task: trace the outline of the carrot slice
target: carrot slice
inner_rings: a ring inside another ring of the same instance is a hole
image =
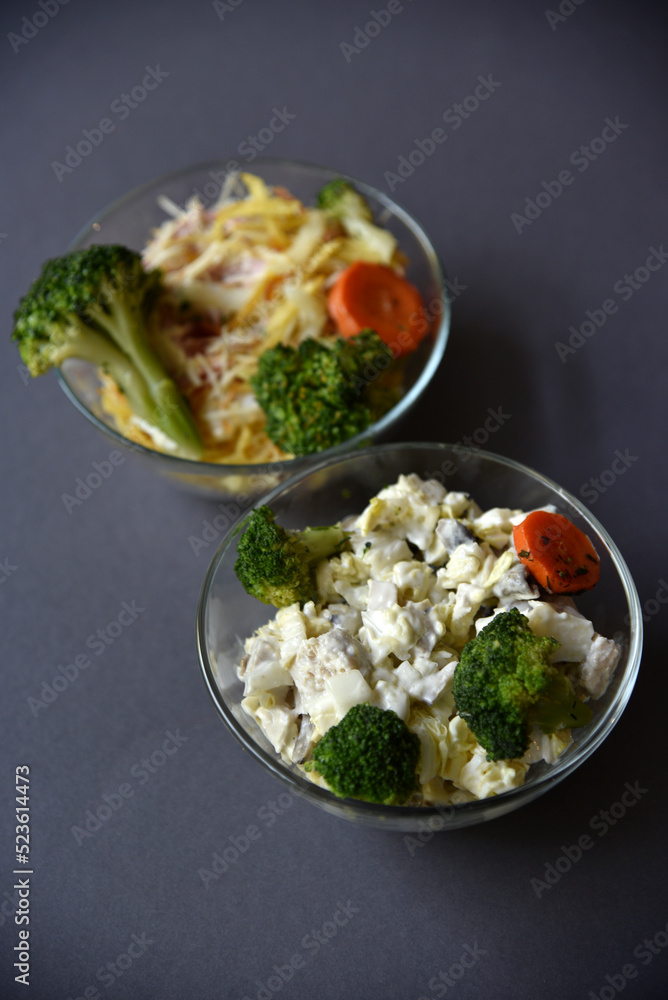
[[[334,284],[328,296],[328,310],[343,337],[352,337],[369,328],[375,330],[380,338],[391,348],[395,358],[415,350],[430,325],[424,321],[425,311],[421,295],[417,288],[388,266],[362,261],[356,261],[343,271]]]
[[[519,558],[542,587],[553,593],[575,593],[590,589],[598,582],[600,575],[600,560],[589,538],[564,515],[542,511],[535,511],[513,529],[513,539]]]

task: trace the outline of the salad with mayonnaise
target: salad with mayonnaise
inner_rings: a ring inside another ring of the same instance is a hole
[[[596,632],[595,625],[578,611],[572,596],[598,580],[598,558],[590,542],[577,528],[551,508],[531,512],[499,507],[482,510],[467,493],[447,491],[439,482],[408,473],[378,492],[360,514],[342,520],[337,537],[326,540],[333,554],[312,561],[311,577],[302,576],[302,597],[280,607],[275,616],[245,641],[245,654],[236,668],[244,687],[242,705],[284,760],[300,767],[311,780],[331,788],[317,766],[319,742],[338,728],[354,706],[366,705],[394,713],[419,740],[415,786],[406,802],[424,806],[484,799],[522,785],[529,767],[538,761],[555,762],[572,740],[570,727],[562,721],[551,726],[527,725],[526,744],[514,757],[498,757],[480,728],[484,747],[474,733],[476,714],[457,710],[455,677],[464,686],[460,674],[491,622],[499,633],[520,628],[544,659],[540,669],[552,678],[551,687],[542,686],[538,703],[545,701],[556,679],[580,711],[572,713],[573,725],[582,725],[591,715],[589,705],[604,694],[620,657],[620,646]],[[526,668],[530,674],[537,665],[534,659]],[[304,535],[297,544],[308,545]]]

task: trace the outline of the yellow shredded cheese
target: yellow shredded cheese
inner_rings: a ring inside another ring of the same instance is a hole
[[[369,223],[354,233],[333,225],[322,210],[307,207],[285,190],[271,188],[259,177],[243,172],[233,184],[226,185],[218,202],[208,210],[194,197],[181,210],[171,202],[161,202],[172,216],[154,230],[142,254],[146,269],[162,269],[167,291],[151,336],[153,346],[189,403],[205,444],[205,461],[245,464],[274,461],[288,457],[264,433],[264,415],[248,386],[262,352],[281,343],[296,347],[305,339],[334,337],[336,332],[327,310],[326,295],[337,274],[355,260],[387,263],[402,270],[404,260],[391,233]],[[123,435],[149,447],[164,450],[158,438],[136,422],[119,389],[105,377],[101,395],[103,407],[114,417]]]

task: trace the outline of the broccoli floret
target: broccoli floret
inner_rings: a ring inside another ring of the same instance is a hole
[[[370,207],[363,195],[359,192],[346,179],[338,178],[323,186],[317,197],[317,206],[332,218],[340,223],[349,236],[365,241],[368,249],[373,249],[380,262],[390,264],[397,247],[396,239],[387,229],[383,229],[373,223],[373,215]]]
[[[591,709],[577,697],[569,679],[557,666],[550,663],[550,656],[559,645],[555,638],[537,636],[530,629],[528,619],[516,609],[497,614],[463,649],[454,675],[453,694],[458,713],[464,719],[487,754],[489,761],[521,757],[528,748],[530,731],[535,724],[545,733],[586,725],[591,719]]]
[[[365,330],[350,339],[338,338],[331,342],[309,339],[303,341],[297,349],[281,344],[260,355],[257,371],[250,380],[255,396],[266,415],[266,433],[284,452],[299,455],[311,454],[334,446],[358,434],[396,402],[399,393],[387,382],[393,354],[373,330]]]
[[[358,218],[369,222],[373,220],[372,212],[365,198],[346,180],[342,178],[337,178],[325,185],[320,191],[317,197],[317,206],[330,215],[340,218]]]
[[[150,346],[147,338],[146,319],[161,287],[161,275],[159,271],[145,272],[139,254],[121,245],[96,245],[46,262],[40,274],[21,301],[15,315],[13,338],[31,375],[37,376],[73,357],[95,364],[110,376],[125,395],[135,415],[160,428],[178,446],[180,454],[197,458],[202,452],[202,444],[188,405]]]
[[[313,569],[319,561],[341,550],[348,536],[340,526],[307,528],[302,531],[287,530],[275,522],[274,515],[269,507],[262,506],[252,511],[244,523],[245,530],[238,543],[235,570],[238,578],[248,593],[265,603],[280,608],[297,602],[303,604],[312,598],[314,589]]]
[[[362,703],[352,707],[338,724],[330,728],[314,748],[311,760],[305,766],[307,770],[319,772],[337,796],[390,805],[401,805],[409,799],[417,787],[416,772],[420,751],[420,739],[393,711]]]

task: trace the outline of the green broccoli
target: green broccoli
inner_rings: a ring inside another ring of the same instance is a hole
[[[371,222],[373,218],[371,209],[366,200],[348,181],[342,178],[336,178],[324,186],[317,195],[316,206],[334,217],[355,217]]]
[[[202,443],[187,403],[147,341],[146,318],[161,288],[161,275],[159,271],[145,272],[139,253],[119,245],[96,245],[46,262],[40,274],[21,301],[15,315],[14,338],[30,375],[37,376],[71,358],[81,359],[97,366],[109,375],[125,395],[134,414],[161,429],[178,446],[180,454],[195,458],[202,453]]]
[[[486,751],[489,761],[521,757],[528,748],[530,731],[535,724],[546,734],[567,728],[587,725],[592,716],[591,709],[576,696],[570,680],[558,667],[550,662],[550,656],[559,645],[555,638],[537,636],[530,629],[528,619],[516,609],[497,614],[463,649],[454,674],[453,693],[457,710]]]
[[[266,415],[266,433],[284,452],[299,455],[311,454],[337,445],[361,432],[396,402],[399,393],[387,382],[393,354],[373,330],[365,330],[350,339],[338,338],[331,342],[314,339],[304,340],[297,349],[284,345],[279,345],[266,351],[260,356],[257,370],[250,380],[256,398]]]
[[[341,550],[348,536],[340,526],[307,528],[302,531],[287,530],[275,522],[274,515],[269,507],[262,506],[253,510],[243,524],[245,530],[238,543],[235,570],[238,578],[248,593],[265,603],[280,608],[297,602],[303,604],[312,598],[314,590],[313,569],[319,561]]]
[[[372,211],[366,199],[346,179],[338,178],[328,183],[320,190],[316,201],[317,207],[341,224],[349,236],[366,241],[368,247],[375,249],[380,262],[390,264],[397,247],[396,239],[387,229],[383,229],[374,224]]]
[[[339,724],[330,728],[314,748],[312,758],[305,766],[306,770],[321,774],[335,795],[389,805],[401,805],[409,799],[417,787],[416,773],[420,752],[420,739],[393,711],[363,703],[351,707]]]

